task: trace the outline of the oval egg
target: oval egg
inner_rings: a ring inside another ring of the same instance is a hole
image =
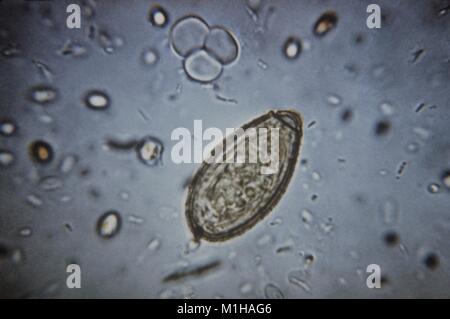
[[[235,147],[234,142],[229,146],[227,142],[228,136],[223,140],[224,154],[238,150],[241,143],[245,143],[245,161],[241,163],[229,163],[225,161],[204,161],[192,180],[189,186],[185,210],[188,225],[196,240],[204,239],[208,241],[224,241],[244,233],[268,215],[280,200],[285,192],[294,172],[300,149],[303,132],[303,122],[300,114],[292,110],[273,110],[245,124],[241,127],[246,134],[253,128],[259,133],[261,128],[266,128],[269,132],[275,128],[278,133],[278,167],[273,173],[262,173],[262,167],[271,165],[265,161],[261,161],[260,157],[255,161],[250,160],[250,136],[245,134],[243,138],[237,138]],[[268,133],[265,137],[267,141],[267,148],[271,149],[271,140]],[[262,137],[258,134],[258,140]]]

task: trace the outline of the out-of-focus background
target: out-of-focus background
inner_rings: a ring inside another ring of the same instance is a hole
[[[368,1],[113,1],[4,1],[0,4],[0,296],[28,298],[90,298],[107,297],[180,298],[441,297],[450,297],[450,134],[450,1],[379,1],[383,20],[380,30],[366,27]],[[202,119],[204,127],[235,128],[273,108],[295,108],[305,118],[304,136],[299,163],[285,195],[269,216],[240,237],[221,243],[194,243],[184,216],[186,186],[200,164],[173,164],[171,133],[177,126],[193,130],[194,119]],[[188,50],[205,29],[224,31],[211,41],[213,49],[182,55],[173,48]],[[81,5],[81,29],[66,28],[66,7],[72,2]],[[366,288],[366,266],[378,263],[382,274],[382,289]],[[66,265],[80,264],[82,289],[66,288]],[[146,157],[153,146],[160,152],[155,161]],[[314,34],[315,27],[329,30],[323,35]],[[177,22],[181,37],[171,36]]]

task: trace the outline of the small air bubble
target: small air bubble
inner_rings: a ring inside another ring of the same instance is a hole
[[[341,97],[335,94],[329,94],[327,98],[327,102],[331,105],[336,106],[340,104],[341,104],[342,101]]]
[[[194,53],[190,54],[184,61],[183,65],[185,72],[188,76],[191,79],[199,82],[206,83],[210,82],[218,78],[222,72],[222,64],[218,61],[205,50],[199,50]]]
[[[4,120],[0,120],[0,134],[7,137],[15,134],[17,130],[17,126],[12,120],[6,119],[2,119]]]
[[[230,31],[222,27],[213,27],[209,32],[206,37],[205,43],[204,45],[206,50],[211,54],[219,61],[223,64],[228,64],[236,60],[238,53],[238,46],[237,41]]]
[[[312,173],[312,177],[314,181],[319,182],[321,180],[321,176],[320,173],[319,173],[315,171]]]
[[[138,157],[142,163],[148,166],[155,166],[161,162],[164,149],[161,141],[153,137],[147,136],[142,139],[137,145],[136,150]]]
[[[33,102],[43,105],[48,104],[52,102],[56,99],[57,95],[57,91],[53,88],[48,86],[38,86],[33,88],[32,88],[29,94],[29,99]]]
[[[64,174],[68,174],[74,167],[75,165],[78,161],[78,157],[75,155],[66,155],[62,160],[59,167],[60,172]]]
[[[149,14],[149,20],[152,25],[158,27],[162,28],[166,26],[168,24],[169,20],[168,14],[167,11],[160,6],[159,5],[155,5],[150,9]]]
[[[435,270],[439,265],[440,264],[440,260],[438,255],[432,252],[430,252],[424,257],[423,262],[426,267],[431,270]]]
[[[450,190],[450,170],[446,170],[442,173],[441,178],[442,182],[445,187]]]
[[[0,166],[3,167],[7,167],[11,165],[14,161],[14,155],[10,152],[6,150],[0,150]]]
[[[110,105],[110,99],[108,95],[105,92],[97,90],[93,90],[93,91],[88,92],[84,99],[85,101],[86,106],[94,110],[102,110],[108,108]]]
[[[315,259],[314,255],[310,254],[306,254],[304,258],[306,268],[307,267],[308,267],[312,265],[315,260]]]
[[[418,152],[419,150],[419,144],[416,142],[411,142],[407,144],[406,148],[406,152],[411,153],[409,154],[414,154]]]
[[[439,193],[440,189],[440,188],[439,184],[433,183],[429,185],[428,185],[427,189],[429,193],[434,194]]]
[[[302,43],[300,39],[295,37],[289,37],[285,42],[283,48],[284,55],[289,59],[297,59],[302,51]]]
[[[172,47],[177,54],[183,57],[186,57],[194,51],[202,48],[205,42],[206,37],[209,31],[207,24],[201,18],[194,16],[187,16],[177,21],[172,27],[170,35],[170,42]]]
[[[97,231],[100,237],[107,239],[108,239],[116,235],[120,231],[121,225],[121,218],[118,212],[114,211],[109,211],[100,216],[100,217],[97,223]]]
[[[155,251],[158,250],[161,245],[161,243],[160,239],[155,237],[149,241],[147,245],[147,249],[151,251]]]
[[[159,59],[159,55],[157,51],[156,50],[151,48],[146,48],[148,49],[144,49],[141,54],[141,60],[145,66],[152,66],[156,64],[157,63]]]

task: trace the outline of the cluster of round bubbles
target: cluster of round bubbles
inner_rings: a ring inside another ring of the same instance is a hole
[[[173,49],[183,60],[184,69],[189,78],[199,82],[206,83],[217,79],[221,74],[224,66],[233,62],[237,59],[239,51],[239,46],[236,37],[228,30],[221,26],[214,26],[210,27],[203,19],[195,16],[187,16],[178,20],[172,27],[170,34],[170,42]]]

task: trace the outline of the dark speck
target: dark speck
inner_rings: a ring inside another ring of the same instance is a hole
[[[385,233],[384,238],[384,242],[385,242],[387,246],[394,246],[398,244],[400,239],[397,233],[393,231],[389,231]]]
[[[82,177],[86,177],[90,175],[91,172],[89,168],[83,168],[80,172],[80,176]]]
[[[342,122],[343,122],[347,123],[351,121],[353,117],[353,113],[352,110],[348,109],[347,109],[342,112],[341,117]]]
[[[388,134],[390,130],[391,126],[389,121],[385,120],[382,120],[375,124],[375,134],[378,136],[384,136]]]
[[[364,36],[362,34],[358,34],[356,35],[354,40],[356,44],[360,44],[363,43],[364,40]]]
[[[97,199],[100,197],[100,192],[96,189],[91,189],[89,192],[89,194],[92,198]]]
[[[0,244],[0,259],[1,259],[9,257],[11,252],[9,248],[3,244],[1,242]]]
[[[308,125],[307,127],[309,128],[313,127],[316,123],[316,121],[311,121]]]
[[[423,261],[425,266],[429,269],[432,270],[434,270],[438,267],[440,262],[439,259],[438,255],[435,255],[437,254],[430,252],[432,253],[429,253],[425,256]]]
[[[380,281],[382,289],[383,287],[384,286],[389,284],[389,278],[387,276],[383,275],[381,275]]]

